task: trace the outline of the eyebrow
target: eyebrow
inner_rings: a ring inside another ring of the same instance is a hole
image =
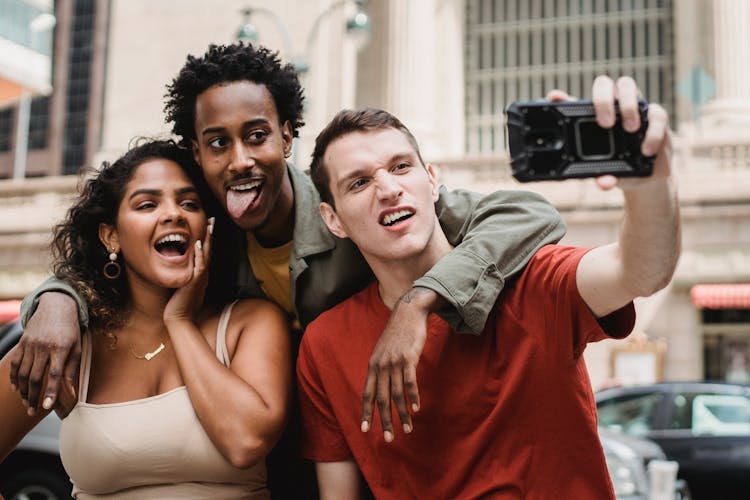
[[[244,128],[250,127],[258,125],[262,125],[270,123],[268,119],[262,118],[251,120],[243,123],[242,126]],[[201,135],[204,136],[210,134],[222,132],[226,131],[225,127],[218,126],[207,128],[201,131]]]
[[[338,181],[336,184],[337,188],[339,188],[343,185],[348,184],[351,180],[362,176],[366,174],[370,169],[357,169]],[[412,160],[416,156],[410,152],[400,152],[402,153],[397,153],[391,156],[384,164],[390,166],[400,161],[405,160]]]
[[[163,190],[159,189],[151,189],[144,188],[135,190],[127,199],[131,199],[137,196],[142,195],[160,196],[163,194]],[[175,192],[177,195],[181,195],[191,193],[197,193],[197,189],[192,186],[187,186],[180,188],[176,189]]]

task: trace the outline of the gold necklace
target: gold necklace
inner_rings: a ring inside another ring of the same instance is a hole
[[[156,349],[150,352],[145,353],[144,355],[140,355],[136,353],[131,342],[130,346],[130,351],[133,356],[138,359],[144,359],[147,361],[149,361],[155,357],[165,349],[167,341],[161,343]]]

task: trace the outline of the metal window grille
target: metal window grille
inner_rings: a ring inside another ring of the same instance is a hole
[[[590,98],[590,87],[596,75],[605,73],[615,78],[622,75],[632,75],[639,84],[644,95],[652,102],[659,102],[670,111],[674,108],[673,85],[672,0],[466,0],[465,81],[466,96],[465,109],[466,124],[465,149],[469,155],[500,153],[506,149],[504,109],[511,101],[538,99],[554,88],[560,88],[582,98]]]
[[[68,70],[68,90],[66,98],[65,132],[63,148],[63,173],[68,174],[76,174],[85,162],[91,76],[95,11],[96,2],[92,0],[79,0],[74,3],[74,13],[70,47],[70,60]]]

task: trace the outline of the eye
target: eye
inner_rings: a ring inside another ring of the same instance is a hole
[[[409,169],[411,166],[411,164],[407,162],[403,162],[394,166],[391,170],[395,172],[402,171]]]
[[[190,199],[186,199],[181,202],[181,206],[185,209],[191,211],[198,211],[202,209],[202,207],[199,201],[197,200]]]
[[[262,143],[269,134],[263,130],[254,130],[248,134],[246,138],[247,142],[255,144]]]
[[[156,207],[156,203],[152,201],[141,201],[135,206],[135,210],[142,211],[144,210],[148,210],[152,209]]]
[[[209,140],[208,145],[213,148],[218,149],[225,148],[228,144],[228,142],[226,138],[222,136],[219,136]]]
[[[363,187],[368,183],[368,179],[366,178],[358,178],[350,184],[350,189],[353,190],[361,189]]]

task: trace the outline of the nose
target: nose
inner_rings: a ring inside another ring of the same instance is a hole
[[[234,175],[246,173],[245,172],[253,167],[255,163],[250,147],[243,141],[235,141],[231,149],[231,156],[229,169]]]
[[[378,198],[382,200],[388,200],[400,197],[403,193],[403,189],[398,181],[397,177],[387,172],[379,172],[375,177],[375,185]]]
[[[184,223],[185,219],[180,206],[176,200],[171,200],[163,204],[164,209],[162,213],[160,218],[160,222],[164,224],[171,223],[177,223],[179,224]]]

